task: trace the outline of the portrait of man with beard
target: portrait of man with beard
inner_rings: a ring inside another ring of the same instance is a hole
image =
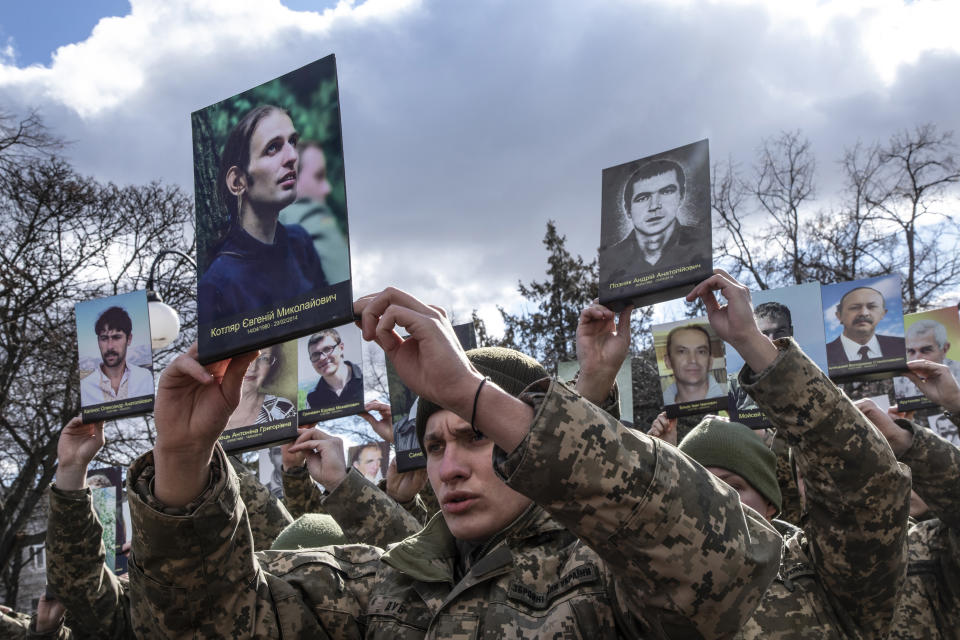
[[[129,315],[125,309],[119,306],[112,306],[101,313],[95,322],[94,329],[102,362],[92,372],[81,380],[81,403],[83,408],[124,399],[153,395],[154,391],[153,373],[144,367],[127,364],[127,353],[133,339],[133,324]]]
[[[836,307],[835,314],[843,329],[841,335],[827,344],[827,357],[831,365],[882,358],[901,357],[905,356],[905,345],[903,337],[875,334],[877,326],[887,313],[887,306],[883,294],[878,290],[871,287],[857,287],[845,293]]]

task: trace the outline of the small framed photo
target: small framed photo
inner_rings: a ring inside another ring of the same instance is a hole
[[[715,413],[728,410],[728,391],[724,344],[714,331],[705,317],[700,317],[652,326],[664,407],[669,417]]]
[[[824,285],[821,289],[829,377],[837,381],[869,380],[893,377],[906,369],[904,330],[900,277],[895,275]]]
[[[960,380],[960,317],[957,306],[936,309],[904,315],[906,361],[921,359],[948,366],[955,379]],[[937,405],[925,397],[916,386],[906,376],[899,376],[894,379],[894,388],[898,410],[905,411],[935,407]]]
[[[602,170],[601,243],[599,253],[599,299],[601,304],[618,311],[628,304],[642,306],[684,296],[698,283],[713,273],[709,148],[707,139],[695,143]]]
[[[150,413],[154,407],[155,392],[148,306],[145,290],[77,303],[75,307],[82,421],[90,422]]]

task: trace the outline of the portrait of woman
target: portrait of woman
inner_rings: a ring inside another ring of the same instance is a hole
[[[268,393],[263,389],[270,384],[283,368],[283,351],[279,344],[261,349],[261,353],[248,367],[241,385],[241,398],[238,406],[227,422],[226,430],[273,422],[295,416],[296,406],[289,399]]]

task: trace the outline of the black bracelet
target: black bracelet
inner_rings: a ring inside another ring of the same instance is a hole
[[[481,390],[485,384],[489,379],[488,377],[484,377],[481,381],[477,389],[474,400],[472,414],[470,424],[471,428],[476,436],[483,436],[483,434],[474,426],[476,417],[477,407],[477,403]]]

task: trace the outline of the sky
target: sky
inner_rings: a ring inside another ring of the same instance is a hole
[[[601,169],[709,137],[712,161],[730,159],[749,167],[761,139],[799,128],[811,141],[817,160],[818,194],[834,193],[839,180],[836,162],[853,143],[884,140],[898,130],[931,121],[942,130],[960,130],[960,42],[952,32],[960,20],[960,3],[943,1],[827,0],[675,0],[567,2],[372,0],[334,3],[303,0],[35,0],[30,3],[7,3],[0,15],[0,108],[18,113],[36,107],[52,129],[73,142],[66,151],[80,172],[122,184],[160,180],[192,191],[190,112],[334,52],[338,60],[355,290],[357,296],[393,284],[449,309],[463,322],[474,307],[497,329],[496,305],[522,308],[516,282],[545,277],[546,253],[541,243],[547,220],[554,219],[572,251],[592,259],[599,242]]]

